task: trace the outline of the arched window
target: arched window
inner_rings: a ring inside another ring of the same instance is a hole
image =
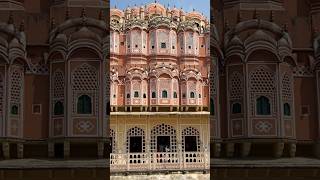
[[[268,98],[264,96],[260,96],[262,97],[259,97],[256,101],[257,114],[260,115],[270,115],[271,113],[270,103]]]
[[[199,98],[201,98],[201,94],[199,94]]]
[[[54,115],[60,115],[64,114],[64,107],[62,102],[61,101],[57,101],[54,106]]]
[[[162,98],[167,98],[167,94],[168,95],[166,90],[163,90],[162,93]]]
[[[234,103],[232,106],[232,114],[236,114],[241,113],[241,104],[239,103]]]
[[[130,98],[130,94],[128,92],[127,97],[128,98]]]
[[[173,94],[173,98],[177,98],[177,92],[174,92]]]
[[[146,98],[146,93],[144,93],[143,96],[143,98]]]
[[[17,105],[13,105],[11,108],[11,114],[14,115],[18,115],[19,109],[18,111],[18,106]]]
[[[134,92],[134,97],[137,98],[139,97],[139,92],[137,91]]]
[[[152,98],[156,98],[156,93],[154,92],[152,92]]]
[[[285,103],[284,106],[284,115],[286,116],[290,116],[291,114],[290,105],[287,103]]]
[[[190,98],[195,98],[195,93],[194,92],[190,92]]]
[[[78,98],[77,107],[77,113],[80,114],[91,114],[92,112],[92,106],[91,97],[90,97],[87,95],[82,95]]]
[[[210,113],[211,115],[215,115],[215,111],[214,108],[215,110],[214,105],[214,101],[211,97],[210,99]]]

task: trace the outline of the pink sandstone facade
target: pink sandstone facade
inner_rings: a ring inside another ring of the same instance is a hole
[[[207,96],[208,92],[209,52],[209,35],[208,22],[203,15],[198,12],[194,12],[186,13],[182,10],[176,8],[168,9],[157,3],[152,3],[142,7],[133,7],[122,11],[118,9],[111,9],[110,53],[111,93],[111,106],[113,111],[117,111],[121,107],[130,108],[125,110],[132,111],[132,108],[139,107],[139,111],[147,111],[155,109],[157,111],[162,107],[169,107],[169,111],[188,111],[188,108],[194,107],[197,111],[208,107],[209,97]]]
[[[128,7],[124,10],[111,7],[110,14],[110,103],[111,108],[110,129],[110,136],[112,147],[112,152],[110,156],[111,172],[162,171],[201,170],[209,170],[209,100],[210,46],[209,20],[199,12],[193,11],[188,13],[174,7],[167,7],[155,2],[141,6]]]
[[[219,98],[220,118],[211,121],[212,157],[252,157],[256,158],[261,156],[276,157],[314,156],[319,157],[319,109],[320,105],[319,82],[319,34],[318,30],[320,19],[319,2],[311,0],[302,1],[298,0],[213,0],[212,5],[212,33],[211,40],[212,52],[218,59],[219,71],[215,77],[220,81],[214,83],[220,90]]]
[[[109,60],[108,2],[95,0],[88,1],[60,0],[51,1],[47,0],[35,1],[28,0],[10,1],[0,1],[0,116],[1,158],[73,158],[106,158],[108,144],[108,113],[107,109],[109,85],[107,83]]]

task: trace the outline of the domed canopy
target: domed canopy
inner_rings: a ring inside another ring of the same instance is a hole
[[[124,17],[124,12],[119,9],[113,8],[111,9],[110,10],[110,15],[113,16]]]
[[[140,15],[139,14],[140,8],[136,6],[132,8],[131,11],[131,15],[136,16]]]
[[[205,17],[203,15],[196,11],[191,11],[193,12],[190,12],[185,16],[189,19],[193,19],[193,18],[197,19],[201,21],[201,20],[205,20]]]
[[[166,10],[164,6],[158,3],[152,3],[148,5],[146,9],[147,13],[152,14],[165,14],[166,12]]]
[[[171,11],[173,17],[179,17],[180,15],[180,10],[174,7]]]

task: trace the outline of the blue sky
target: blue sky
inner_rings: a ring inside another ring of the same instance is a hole
[[[210,1],[208,0],[157,0],[157,2],[161,4],[167,6],[169,3],[169,5],[171,8],[175,5],[177,8],[181,8],[182,7],[184,11],[189,12],[193,10],[193,8],[197,11],[201,12],[202,13],[209,19],[210,19]],[[112,8],[116,5],[118,9],[124,9],[128,6],[133,6],[134,4],[139,5],[143,5],[148,4],[154,2],[154,0],[110,0],[110,4]]]

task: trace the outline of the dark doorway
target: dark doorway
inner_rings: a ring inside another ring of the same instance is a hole
[[[185,152],[193,152],[197,151],[197,137],[195,136],[185,136]]]
[[[109,148],[111,154],[112,152],[113,154],[113,147],[114,149],[113,145],[114,147],[113,142],[113,137],[109,137],[110,141],[110,147],[109,145],[110,149]]]
[[[157,152],[168,152],[172,151],[170,149],[170,136],[157,136]]]
[[[134,137],[130,137],[130,153],[138,153],[142,152],[142,137],[140,136],[136,136]]]
[[[14,143],[10,144],[12,143],[9,144],[9,148],[10,152],[9,150],[10,156],[10,158],[13,159],[17,159],[17,144],[12,144]]]
[[[54,150],[55,158],[64,158],[64,144],[62,143],[57,143],[55,144],[54,145]]]

